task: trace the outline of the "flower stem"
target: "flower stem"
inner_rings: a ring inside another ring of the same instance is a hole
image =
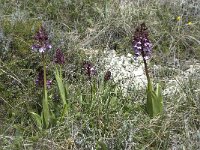
[[[49,118],[50,120],[49,116],[50,118],[49,113],[48,99],[47,90],[47,86],[46,82],[47,84],[46,75],[46,67],[45,56],[43,52],[42,55],[43,62],[44,76],[44,96],[42,104],[43,106],[43,112],[44,124],[45,128],[48,128],[49,124]]]
[[[146,76],[147,77],[148,85],[150,82],[150,78],[148,70],[147,63],[145,57],[145,56],[143,49],[141,54],[142,54],[144,64]]]
[[[44,75],[43,73],[44,77],[43,75],[44,81],[44,87],[45,97],[47,97],[47,90],[46,81],[47,83],[46,76],[46,66],[45,57],[44,53],[42,53],[42,57],[43,65]],[[45,93],[45,91],[46,91],[46,92]]]

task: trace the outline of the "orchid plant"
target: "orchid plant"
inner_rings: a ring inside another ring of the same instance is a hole
[[[51,80],[47,80],[46,69],[46,62],[45,58],[46,52],[52,48],[52,47],[49,43],[49,39],[44,27],[41,27],[34,37],[36,43],[32,46],[32,50],[38,52],[42,55],[43,69],[40,70],[38,76],[36,80],[36,85],[44,88],[44,96],[42,102],[42,110],[41,115],[37,113],[33,112],[31,112],[31,114],[35,121],[37,126],[40,130],[46,128],[48,128],[54,124],[60,122],[64,117],[67,114],[69,106],[66,100],[67,86],[67,84],[63,82],[62,73],[62,66],[65,62],[65,60],[64,55],[60,49],[57,49],[54,56],[55,70],[55,72],[54,72],[58,87],[60,95],[62,105],[61,114],[60,113],[58,117],[54,115],[53,111],[50,111],[48,98],[47,92],[47,88],[50,88],[52,82]]]
[[[50,50],[52,47],[49,42],[49,39],[47,34],[43,26],[39,29],[39,30],[34,37],[34,39],[36,43],[33,45],[32,46],[32,50],[38,52],[42,55],[43,68],[44,69],[39,72],[38,77],[36,81],[36,84],[43,85],[44,94],[42,102],[42,111],[41,116],[34,112],[31,112],[31,113],[33,117],[36,122],[39,129],[46,128],[48,128],[50,124],[50,112],[48,100],[47,90],[47,86],[49,86],[51,82],[50,80],[47,80],[46,71],[46,62],[45,55],[46,51]]]
[[[59,49],[57,49],[54,56],[55,70],[55,72],[54,72],[57,83],[59,90],[60,95],[62,102],[63,107],[62,110],[60,118],[58,121],[60,122],[68,112],[69,108],[69,106],[66,100],[68,85],[67,87],[67,83],[64,83],[62,75],[62,66],[65,62],[65,58],[63,52]]]
[[[150,59],[152,52],[152,44],[148,37],[148,29],[145,24],[146,23],[142,23],[136,30],[134,36],[133,41],[132,43],[135,54],[135,57],[142,56],[145,69],[145,71],[147,79],[147,90],[146,88],[147,96],[146,108],[148,115],[149,113],[150,117],[153,117],[157,115],[162,113],[163,109],[163,100],[160,86],[161,85],[157,84],[156,90],[154,90],[150,77],[147,64],[147,60]]]

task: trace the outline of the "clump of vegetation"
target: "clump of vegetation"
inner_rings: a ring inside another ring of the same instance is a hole
[[[146,108],[147,112],[151,117],[155,117],[157,115],[162,113],[163,109],[163,100],[161,90],[159,83],[157,85],[156,90],[154,90],[151,79],[150,80],[149,70],[147,64],[147,60],[151,57],[152,51],[152,44],[148,37],[149,36],[147,27],[146,27],[145,23],[143,23],[136,29],[133,41],[133,50],[134,48],[136,58],[141,55],[142,57],[145,69],[145,73],[147,78],[147,91],[146,89],[147,97]]]

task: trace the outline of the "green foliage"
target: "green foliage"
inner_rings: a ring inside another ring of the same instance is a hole
[[[62,102],[62,111],[59,117],[61,119],[58,121],[62,121],[66,114],[68,113],[69,109],[68,102],[67,104],[66,98],[66,94],[68,90],[67,87],[67,83],[65,87],[65,84],[62,77],[62,73],[61,66],[59,71],[58,68],[55,68],[55,76],[57,83],[60,95]]]
[[[46,70],[46,65],[44,53],[42,53],[43,68],[44,72],[43,78],[44,82],[43,88],[44,92],[43,98],[42,101],[42,109],[41,116],[33,112],[30,112],[32,116],[35,121],[37,126],[40,130],[42,129],[49,128],[50,125],[52,125],[51,118],[52,118],[50,113],[49,104],[47,92],[47,85]]]
[[[58,68],[55,68],[55,75],[59,90],[61,98],[63,105],[66,105],[67,104],[66,99],[66,93],[64,83],[63,84],[62,72],[61,67],[59,71]]]
[[[10,44],[10,49],[13,54],[16,55],[24,57],[26,55],[30,52],[31,48],[30,46],[33,44],[33,38],[32,36],[35,31],[41,26],[41,21],[32,19],[26,20],[27,21],[18,20],[14,22],[10,20],[6,19],[4,19],[1,23],[2,28],[5,35],[8,39],[11,39]]]
[[[50,125],[51,125],[50,119],[51,119],[49,106],[47,93],[47,89],[44,89],[44,96],[42,102],[42,107],[43,107],[41,116],[42,118],[43,129],[44,128],[48,128],[49,126]]]
[[[105,6],[104,4],[97,2],[100,0],[95,1],[91,0],[83,0],[81,1],[77,0],[74,0],[70,1],[66,7],[67,7],[68,11],[65,17],[64,17],[67,21],[68,19],[68,25],[73,27],[73,26],[75,23],[79,32],[84,32],[87,27],[92,27],[95,21],[99,20],[99,19],[101,20],[103,16],[103,12],[100,11],[102,10],[101,8]]]
[[[108,149],[105,143],[100,141],[98,142],[97,143],[97,148],[95,149],[100,150],[108,150]]]
[[[148,83],[147,92],[147,101],[146,106],[147,112],[150,116],[151,117],[155,117],[157,115],[162,113],[163,109],[163,100],[160,86],[161,85],[157,84],[155,92],[152,86],[152,83],[150,82]]]
[[[47,89],[45,88],[46,84],[46,77],[44,77],[44,96],[42,102],[42,109],[41,116],[36,113],[32,112],[30,112],[32,116],[35,121],[37,126],[40,130],[48,128],[53,126],[57,124],[55,123],[61,123],[68,112],[69,111],[69,107],[67,102],[66,99],[66,94],[68,89],[67,88],[67,84],[66,87],[63,81],[62,75],[62,71],[61,68],[59,65],[60,69],[59,71],[58,68],[55,68],[55,76],[57,83],[59,91],[62,104],[62,107],[57,107],[56,105],[52,105],[52,108],[49,108],[49,102],[47,94]],[[55,110],[57,109],[61,109],[59,111]],[[47,71],[44,71],[44,75],[45,73]],[[54,111],[50,111],[50,109],[52,110]],[[46,76],[45,74],[44,76]]]
[[[36,123],[37,128],[40,130],[42,130],[43,126],[42,117],[36,113],[34,112],[30,112],[31,115],[33,119]]]

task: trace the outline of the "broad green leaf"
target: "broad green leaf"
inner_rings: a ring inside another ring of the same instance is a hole
[[[50,117],[49,110],[48,99],[47,90],[47,86],[46,82],[47,84],[46,75],[46,67],[45,56],[43,52],[42,54],[43,61],[44,75],[44,95],[42,103],[43,108],[42,113],[42,121],[45,128],[48,128],[49,127]]]
[[[31,115],[36,123],[37,127],[41,130],[42,129],[42,125],[41,116],[34,112],[30,112]]]
[[[149,117],[153,117],[161,113],[163,108],[162,98],[161,91],[159,84],[157,84],[157,86],[156,91],[153,90],[152,85],[151,83],[148,83],[147,92],[147,107],[146,105],[147,113],[151,116]]]
[[[57,121],[57,119],[53,111],[50,111],[50,118],[51,126],[52,126],[56,125]]]
[[[56,67],[55,75],[59,90],[63,105],[64,105],[68,104],[66,102],[66,94],[65,96],[66,92],[65,94],[65,89],[62,79],[62,74],[60,70],[60,73]]]
[[[105,143],[100,141],[98,141],[97,144],[97,148],[95,149],[100,150],[108,150],[108,149]]]
[[[68,108],[67,110],[67,105],[65,104],[63,108],[61,116],[60,121],[62,121],[64,117],[67,112]]]
[[[157,106],[159,110],[159,113],[162,113],[163,109],[163,100],[161,88],[159,84],[157,84],[156,91],[157,101],[157,105],[159,106]]]
[[[147,112],[152,118],[153,116],[153,104],[152,95],[152,91],[148,90],[147,91],[147,102],[146,106]]]
[[[43,108],[42,114],[43,118],[43,121],[45,128],[48,128],[50,119],[49,108],[48,103],[47,92],[45,89],[45,93],[42,104]]]

